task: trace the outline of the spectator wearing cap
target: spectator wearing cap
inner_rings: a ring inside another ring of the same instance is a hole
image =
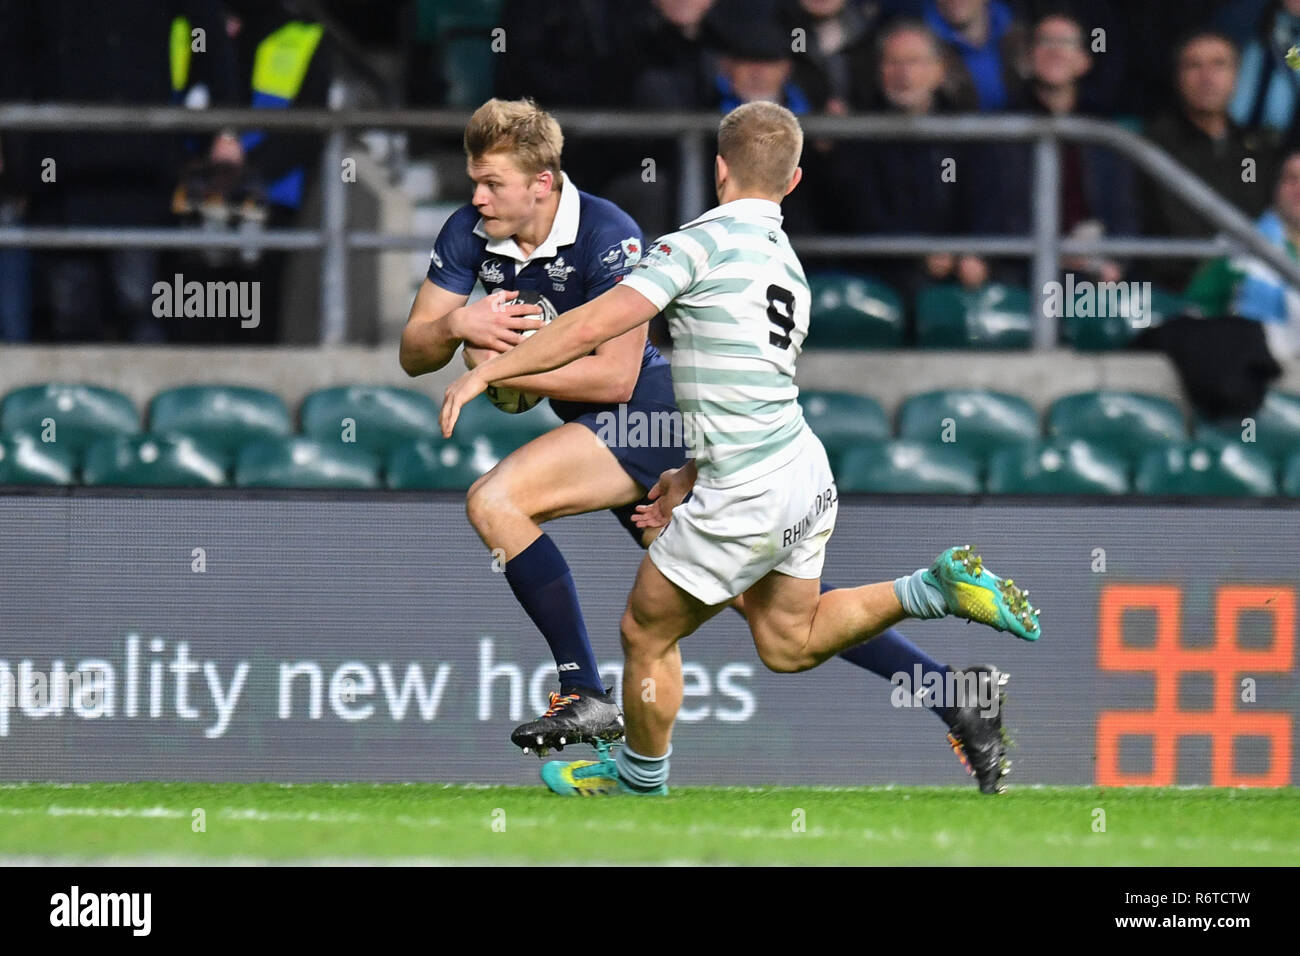
[[[717,106],[724,114],[747,102],[768,101],[779,103],[796,115],[802,115],[821,108],[825,101],[815,103],[808,93],[792,79],[793,63],[792,37],[776,21],[760,18],[730,22],[718,38],[720,50],[716,80]]]
[[[1026,30],[1000,0],[926,0],[925,21],[946,46],[946,86],[952,99],[957,103],[973,102],[980,111],[1005,110],[1022,74],[1026,45]]]
[[[824,103],[826,112],[836,115],[868,109],[876,94],[874,42],[881,11],[877,3],[860,5],[843,0],[785,0],[780,11],[788,35],[802,39],[800,46],[794,50],[794,81]]]
[[[1247,131],[1234,122],[1227,111],[1238,71],[1238,52],[1230,38],[1212,31],[1201,31],[1188,36],[1176,49],[1175,74],[1179,108],[1152,121],[1147,128],[1147,137],[1250,217],[1259,216],[1268,204],[1268,184],[1276,178],[1276,146],[1263,131]],[[1143,226],[1148,235],[1203,239],[1214,232],[1197,212],[1157,182],[1148,179],[1139,193],[1144,201]],[[1148,268],[1154,279],[1171,288],[1182,288],[1190,278],[1195,265],[1184,260],[1153,261]],[[1247,168],[1254,168],[1254,177],[1242,175]]]

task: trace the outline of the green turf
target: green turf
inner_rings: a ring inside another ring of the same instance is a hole
[[[414,784],[279,785],[130,783],[73,785],[24,784],[0,786],[0,858],[90,859],[291,861],[360,859],[465,862],[665,862],[836,864],[1300,865],[1300,790],[1022,788],[997,798],[983,797],[972,788],[679,788],[668,798],[558,798],[537,787],[472,787]],[[195,809],[205,810],[206,832],[194,832]],[[1105,832],[1093,832],[1097,808],[1105,810]]]

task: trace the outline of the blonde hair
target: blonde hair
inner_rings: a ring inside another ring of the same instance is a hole
[[[557,121],[530,99],[504,101],[494,97],[478,108],[471,117],[464,134],[464,147],[467,158],[472,161],[491,153],[500,152],[508,154],[523,173],[530,176],[549,170],[559,181],[563,135]]]
[[[797,119],[788,109],[773,102],[756,101],[739,106],[724,117],[719,127],[718,152],[726,162],[731,175],[742,188],[782,197],[799,163],[803,145],[803,133]]]

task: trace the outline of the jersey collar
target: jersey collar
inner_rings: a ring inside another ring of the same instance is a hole
[[[544,241],[535,248],[531,255],[525,256],[513,237],[501,239],[490,239],[484,230],[481,217],[473,231],[475,235],[487,239],[486,251],[494,255],[506,256],[522,264],[538,259],[553,258],[560,247],[571,244],[576,240],[579,223],[580,201],[577,188],[565,172],[561,172],[561,183],[560,200],[550,232]]]
[[[778,225],[783,221],[780,205],[770,200],[755,198],[742,198],[715,207],[696,219],[681,226],[680,229],[686,229],[708,221],[729,217],[744,220],[771,219]]]

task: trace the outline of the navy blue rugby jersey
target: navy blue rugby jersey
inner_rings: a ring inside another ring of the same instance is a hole
[[[526,258],[513,238],[492,240],[483,232],[480,214],[468,203],[450,216],[436,239],[427,276],[436,285],[453,293],[469,295],[478,279],[489,294],[501,288],[510,291],[534,290],[548,297],[560,314],[577,307],[610,289],[640,261],[643,250],[641,231],[633,219],[612,202],[578,190],[563,173],[559,207],[549,236]],[[655,396],[639,394],[651,388],[644,371],[668,362],[647,339],[642,359],[642,372],[630,404],[646,399],[663,400],[656,383]],[[587,413],[608,409],[608,405],[552,400],[552,408],[563,421],[571,421]]]

